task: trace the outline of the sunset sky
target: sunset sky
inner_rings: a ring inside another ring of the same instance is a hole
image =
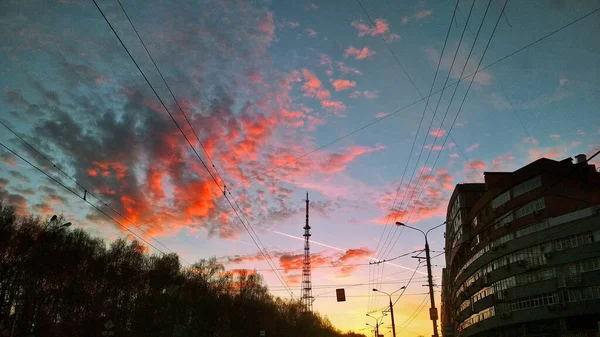
[[[469,54],[489,1],[461,0],[453,21],[455,1],[361,0],[367,15],[358,1],[213,1],[121,0],[124,7],[178,101],[177,106],[116,0],[96,1],[198,154],[194,152],[91,0],[7,1],[0,2],[0,120],[103,202],[87,195],[88,200],[162,251],[178,253],[188,263],[215,255],[228,269],[257,269],[275,295],[291,298],[239,220],[251,225],[296,299],[300,294],[306,192],[311,200],[312,251],[314,307],[340,329],[353,329],[368,334],[366,311],[386,306],[387,297],[373,296],[373,286],[391,292],[407,284],[419,262],[410,254],[387,265],[369,266],[371,259],[391,258],[423,248],[422,234],[389,226],[397,220],[425,230],[443,222],[449,196],[457,183],[482,181],[483,171],[513,170],[541,157],[561,159],[581,153],[591,154],[600,147],[600,38],[600,11],[478,73],[462,106],[472,76],[440,92],[441,88],[475,72],[498,18],[499,23],[480,67],[485,67],[599,7],[598,1],[509,1],[502,17],[503,0],[492,0],[473,51]],[[62,214],[77,226],[109,241],[132,235],[82,200],[0,147],[0,196],[23,214]],[[426,271],[422,264],[395,309],[398,336],[432,335],[424,284]],[[31,161],[83,197],[85,191],[51,165],[1,124],[0,142]],[[432,257],[443,252],[443,227],[431,233]],[[335,288],[346,288],[347,302],[335,303]],[[434,275],[440,278],[444,255],[434,258]],[[433,90],[432,83],[449,27],[450,31]],[[222,194],[223,184],[238,215]],[[179,105],[195,129],[192,133]],[[468,26],[458,48],[469,12]]]

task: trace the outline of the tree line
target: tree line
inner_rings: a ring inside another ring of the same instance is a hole
[[[148,336],[187,337],[259,337],[262,329],[267,337],[365,337],[354,333],[343,333],[333,327],[327,319],[317,314],[305,314],[298,300],[285,300],[271,295],[258,273],[247,271],[228,271],[214,258],[202,259],[188,267],[183,268],[177,254],[150,255],[146,253],[146,247],[136,240],[119,239],[109,244],[83,230],[62,226],[65,219],[45,220],[32,216],[16,216],[14,209],[0,202],[0,336],[57,336],[107,336],[144,337]]]

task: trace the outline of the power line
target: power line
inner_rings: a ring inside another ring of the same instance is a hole
[[[462,77],[459,81],[465,78],[472,76],[471,85],[476,74],[522,51],[540,42],[561,31],[586,18],[600,11],[600,6],[584,15],[550,32],[530,43],[520,48],[515,51],[510,53],[503,57],[481,68],[478,66],[475,72],[469,75]],[[458,117],[458,113],[453,123],[452,128],[455,124],[456,118]],[[461,109],[464,102],[464,97],[461,105]],[[597,152],[592,158],[598,154]],[[479,63],[481,63],[482,58]],[[459,110],[460,113],[460,107]],[[588,162],[590,158],[589,157]]]
[[[176,253],[169,248],[157,239],[151,235],[145,230],[135,224],[120,212],[101,199],[97,196],[88,188],[84,186],[75,179],[52,161],[45,155],[32,145],[20,135],[6,123],[0,119],[0,124],[3,126],[31,149],[38,155],[46,161],[65,176],[75,183],[79,187],[84,191],[84,196],[81,198],[86,201],[88,195],[94,198],[130,224],[172,253]],[[189,265],[192,265],[182,257],[180,257],[182,261]],[[92,187],[97,190],[93,185]]]
[[[490,36],[480,59],[476,68],[476,70],[479,69],[491,42],[493,38],[504,9],[509,1],[506,0]],[[475,76],[473,76],[466,91],[460,106],[456,115],[448,132],[450,134],[462,109],[464,102],[475,78]],[[467,64],[475,45],[478,35],[480,32],[483,25],[483,19],[480,26],[474,42],[466,62],[459,77],[461,77],[465,70]],[[457,84],[454,91],[449,103],[443,120],[445,120],[450,108],[452,102],[456,93],[458,86]],[[418,200],[427,185],[430,175],[425,176],[425,182],[415,200]],[[416,207],[416,204],[411,210],[407,218],[404,222],[407,223],[410,219]],[[440,157],[441,151],[437,156],[431,169],[434,170]],[[446,136],[442,145],[442,149],[444,147],[449,137]],[[394,245],[397,243],[398,239],[395,240]],[[487,8],[486,13],[487,15]]]
[[[168,90],[188,125],[192,131],[196,139],[215,171],[215,172],[219,177],[223,185],[222,189],[220,188],[227,199],[225,193],[227,192],[232,198],[239,211],[242,215],[260,244],[263,248],[267,256],[267,263],[274,268],[275,264],[270,254],[263,243],[261,241],[258,235],[254,230],[245,214],[229,190],[227,191],[225,182],[203,145],[191,123],[170,87],[144,42],[122,4],[120,0],[117,0],[122,10],[141,43],[143,47]],[[188,139],[188,143],[201,161],[200,157],[193,146]],[[211,173],[205,164],[202,163],[207,171]],[[215,184],[219,185],[214,177]],[[183,131],[180,128],[180,130],[183,135]]]
[[[310,151],[306,152],[299,156],[264,172],[255,177],[260,177],[284,167],[316,152],[324,148],[334,144],[386,119],[399,113],[427,99],[429,96],[434,95],[440,92],[444,89],[455,85],[463,80],[476,75],[480,72],[493,66],[523,51],[559,32],[584,19],[600,11],[600,7],[570,22],[516,50],[482,67],[474,72],[462,77],[443,88],[436,90],[430,95],[428,95],[391,112],[385,116],[376,119],[344,135]]]
[[[170,86],[166,80],[154,59],[148,49],[145,43],[139,33],[137,29],[130,18],[121,1],[117,0],[118,3],[127,20],[138,38],[147,54],[173,99],[184,118],[186,122],[189,126],[193,133],[198,143],[217,174],[221,180],[221,182],[225,188],[225,183],[222,177],[218,171],[213,161],[200,140],[186,113],[175,96]]]
[[[521,205],[516,205],[509,210],[505,212],[505,214],[497,219],[495,219],[485,226],[478,229],[477,234],[472,235],[464,239],[458,244],[450,248],[446,247],[446,250],[450,249],[455,250],[460,247],[467,243],[469,243],[481,233],[487,229],[499,223],[503,220],[507,218],[512,215],[513,211],[523,206]],[[581,165],[586,164],[595,157],[600,154],[600,150],[589,157],[584,162],[579,164],[575,164],[573,168],[566,174],[562,178],[557,180],[554,184],[550,185],[533,197],[532,196],[532,200],[536,200],[549,194],[550,190],[557,186],[564,181],[578,169]],[[502,256],[508,253],[502,253],[486,252],[485,254]],[[491,203],[491,199],[484,205],[481,207],[487,207]],[[510,189],[510,186],[504,190],[500,193],[503,193]],[[561,254],[572,253],[570,252],[561,252]]]
[[[449,80],[464,37],[465,32],[468,26],[468,23],[471,17],[475,3],[473,0],[468,14],[465,25],[462,31],[459,42],[454,54],[452,62],[442,88],[445,88]],[[433,117],[426,134],[413,170],[410,176],[409,183],[409,187],[419,165],[420,159],[425,149],[424,147],[428,138],[428,135],[433,125]],[[411,195],[408,200],[406,199],[410,189],[405,189],[405,192],[400,202],[400,209],[406,200],[406,209],[410,204],[410,200],[413,198],[414,194],[424,170],[421,170],[418,176],[415,184],[416,188],[411,190]],[[391,251],[394,245],[389,245],[393,242],[389,240],[388,247],[384,246],[383,257],[387,256]],[[444,93],[444,89],[442,89],[434,111],[434,116],[436,115]],[[428,153],[424,166],[426,166],[427,161],[434,148],[437,137],[434,137],[433,143]],[[481,25],[483,25],[491,0],[489,0],[488,5],[484,14]],[[396,227],[392,236],[392,241],[399,228]],[[438,65],[438,67],[441,62],[444,53],[441,53]],[[463,72],[468,63],[469,57],[463,66]],[[475,45],[475,41],[471,49],[471,52]],[[455,7],[458,8],[458,0]],[[397,216],[393,221],[394,223],[397,219]],[[443,125],[444,119],[442,119],[442,127]],[[456,84],[455,89],[459,86]],[[433,84],[432,86],[431,92],[433,89]]]
[[[101,209],[89,201],[72,189],[61,182],[56,178],[46,172],[4,144],[0,141],[0,146],[1,146],[11,153],[19,158],[50,179],[70,192],[90,205],[98,211],[116,223],[148,245],[153,248],[157,251],[164,255],[165,253],[130,229],[122,224],[117,220]]]
[[[443,46],[438,62],[432,83],[430,87],[429,94],[425,102],[425,106],[422,113],[417,130],[414,137],[406,164],[398,187],[394,196],[390,212],[386,218],[386,224],[383,229],[375,251],[378,252],[382,240],[385,234],[387,228],[389,227],[389,230],[383,244],[383,249],[385,253],[385,248],[388,243],[391,234],[393,230],[396,234],[397,228],[394,231],[393,224],[395,220],[394,218],[391,225],[387,223],[389,218],[391,218],[392,213],[396,204],[397,199],[404,182],[404,179],[409,166],[410,160],[414,151],[420,129],[424,119],[429,102],[439,71],[441,64],[442,58],[445,51],[452,27],[452,22],[455,20],[456,10],[458,6],[458,2],[457,0],[445,37]],[[421,97],[423,97],[417,87],[415,86]],[[385,259],[386,255],[378,254]],[[435,112],[432,118],[432,123],[435,116]],[[427,132],[424,137],[427,139]],[[380,274],[383,275],[383,269]],[[411,83],[415,84],[411,80]],[[391,53],[395,56],[393,52]],[[404,70],[404,67],[401,68]],[[381,267],[384,269],[384,266]],[[360,4],[360,0],[358,0]],[[403,230],[402,228],[401,234]],[[362,2],[361,5],[362,8]]]
[[[141,69],[137,62],[130,52],[102,10],[96,0],[92,0],[107,24],[122,46],[138,70],[149,86],[152,91],[172,120],[181,134],[182,134],[186,141],[210,176],[218,188],[223,194],[228,203],[259,250],[279,280],[284,286],[287,286],[284,280],[275,269],[270,258],[267,258],[269,252],[266,252],[266,248],[261,248],[257,242],[257,240],[260,240],[257,235],[256,239],[252,235],[248,227],[252,228],[251,224],[246,225],[231,201],[227,196],[224,188],[221,187],[215,177],[199,154],[164,102]],[[289,290],[291,296],[294,297],[293,292]]]
[[[518,121],[528,137],[531,138],[531,135],[528,130],[525,126],[522,119],[514,107],[506,92],[506,91],[500,81],[496,81],[505,98],[510,107]],[[506,16],[506,11],[504,11],[503,14],[506,21],[508,25],[512,28],[512,24],[511,26]],[[458,13],[464,20],[464,17],[459,7],[458,9]],[[474,36],[475,35],[469,26],[469,31],[472,36]]]

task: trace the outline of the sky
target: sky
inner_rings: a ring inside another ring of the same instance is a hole
[[[385,307],[388,297],[371,291],[375,287],[390,293],[408,284],[394,311],[399,336],[431,335],[423,265],[409,253],[424,248],[421,233],[392,226],[396,220],[424,230],[444,222],[448,199],[456,183],[482,182],[484,171],[511,171],[541,157],[563,159],[580,153],[591,154],[600,147],[600,69],[597,65],[600,48],[600,11],[525,49],[517,50],[600,7],[598,1],[509,1],[502,16],[503,0],[481,1],[447,1],[330,0],[326,1],[196,1],[122,0],[124,8],[151,55],[151,60],[116,0],[97,0],[99,6],[139,67],[139,71],[92,0],[10,1],[0,2],[0,121],[0,142],[69,188],[72,193],[4,148],[0,148],[0,196],[22,214],[33,213],[43,217],[61,213],[76,226],[109,241],[119,238],[145,238],[150,252],[177,252],[185,264],[214,256],[229,269],[257,269],[274,295],[288,298],[300,296],[306,192],[310,200],[311,250],[314,308],[339,328],[367,332],[365,312]],[[443,264],[444,228],[430,232],[433,272],[439,286]],[[347,302],[336,303],[335,288],[346,288]],[[386,264],[370,265],[375,260],[402,256]],[[271,260],[266,261],[257,246],[265,247]]]

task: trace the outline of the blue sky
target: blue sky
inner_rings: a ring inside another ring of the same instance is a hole
[[[0,4],[0,56],[1,120],[86,188],[127,218],[123,220],[92,197],[91,201],[150,242],[155,239],[190,262],[215,255],[230,269],[258,269],[275,295],[290,297],[259,252],[220,190],[224,184],[242,219],[250,223],[296,297],[300,295],[298,264],[301,260],[305,192],[310,194],[314,280],[315,307],[341,329],[363,329],[365,311],[385,306],[386,298],[372,296],[373,284],[391,292],[406,284],[418,262],[409,255],[384,266],[369,266],[370,258],[389,258],[422,248],[422,237],[416,232],[399,231],[386,225],[399,220],[424,229],[443,223],[447,200],[455,183],[482,181],[482,171],[513,170],[541,157],[561,159],[581,153],[593,153],[600,145],[600,69],[596,66],[600,49],[598,12],[534,45],[479,72],[456,118],[471,77],[460,82],[449,108],[455,85],[429,97],[429,110],[420,99],[459,79],[488,3],[475,2],[460,48],[458,43],[473,2],[461,0],[453,21],[454,1],[362,1],[367,14],[356,1],[291,2],[245,1],[122,1],[128,13],[198,136],[197,140],[148,57],[116,1],[97,2],[217,181],[213,181],[91,1],[5,1]],[[5,150],[1,150],[0,195],[24,214],[30,212],[44,217],[60,212],[79,226],[110,241],[129,234],[94,209]],[[509,2],[481,64],[483,68],[599,7],[597,1],[555,1]],[[430,333],[424,306],[423,269],[421,265],[396,310],[397,319],[407,336]],[[8,130],[2,129],[0,141],[82,195],[83,190],[43,160]],[[474,73],[505,1],[492,0],[464,74]],[[443,250],[442,228],[431,233],[432,250]],[[336,304],[332,289],[346,287],[348,302]],[[450,31],[435,84],[431,87],[449,26]],[[434,274],[440,275],[443,257],[434,259]]]

